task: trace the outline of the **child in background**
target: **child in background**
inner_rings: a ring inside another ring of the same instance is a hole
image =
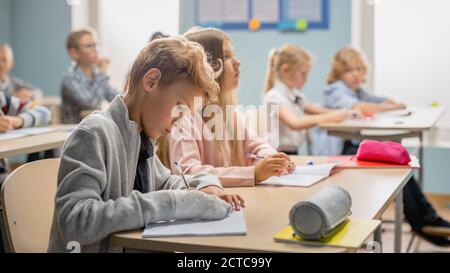
[[[405,105],[386,98],[373,95],[368,93],[363,90],[362,85],[365,82],[368,66],[363,55],[355,49],[351,48],[343,48],[336,53],[332,61],[332,68],[328,78],[329,85],[325,91],[325,107],[340,109],[358,109],[364,112],[379,112],[397,109],[404,109]],[[405,217],[415,232],[428,241],[439,246],[446,246],[450,245],[450,240],[446,237],[442,237],[428,234],[423,231],[423,228],[429,226],[450,230],[450,223],[440,217],[432,206],[428,201],[413,177],[412,177],[405,186],[403,192],[404,211]],[[356,154],[360,142],[352,140],[347,140],[344,145],[343,154],[351,155]]]
[[[50,110],[42,106],[33,106],[31,101],[22,101],[15,97],[11,97],[6,95],[0,91],[0,135],[14,129],[38,126],[48,124],[51,119],[51,114]],[[5,159],[0,159],[0,189],[3,182],[9,174],[10,170],[8,160],[4,158]],[[0,235],[0,253],[4,253],[2,233]]]
[[[340,50],[336,53],[332,61],[332,68],[329,74],[327,82],[329,85],[325,91],[325,107],[337,109],[348,108],[358,109],[364,113],[373,113],[406,108],[404,104],[396,102],[394,100],[370,94],[362,88],[362,84],[364,84],[368,66],[363,55],[354,48],[347,47]]]
[[[264,96],[264,103],[271,107],[275,105],[279,107],[278,111],[271,111],[270,116],[273,119],[279,119],[279,142],[277,149],[287,154],[296,155],[299,148],[305,140],[306,134],[306,130],[315,127],[320,123],[329,122],[337,122],[342,121],[348,118],[352,115],[358,115],[357,111],[327,109],[308,101],[305,96],[301,91],[307,80],[312,64],[312,59],[310,54],[305,50],[295,45],[288,44],[278,49],[274,49],[270,52],[268,64]],[[333,146],[333,143],[313,143],[313,147],[318,147],[329,146]],[[313,155],[319,153],[314,151],[319,148],[313,148]],[[318,138],[314,136],[313,140],[317,142]],[[271,144],[275,146],[276,142]]]
[[[11,48],[8,44],[0,43],[0,92],[9,97],[13,96],[25,101],[34,100],[38,100],[42,98],[42,91],[18,78],[10,75],[9,74],[14,65],[14,57],[13,52]]]
[[[236,129],[232,135],[230,132],[231,140],[217,139],[214,133],[218,131],[218,126],[222,125],[223,131],[229,132],[239,124],[240,118],[236,111],[232,123],[227,125],[225,120],[219,120],[219,124],[213,129],[208,123],[209,119],[204,114],[208,107],[215,104],[209,101],[207,107],[194,116],[185,117],[173,127],[173,132],[181,132],[179,137],[172,135],[167,139],[168,143],[161,144],[158,148],[159,154],[170,155],[168,163],[174,173],[178,173],[172,161],[178,160],[184,172],[192,174],[201,171],[217,176],[225,187],[238,186],[253,186],[272,176],[277,176],[290,170],[289,164],[290,160],[287,155],[278,153],[268,144],[263,141],[247,128],[245,128],[245,135],[243,140],[237,139]],[[184,36],[191,41],[197,42],[203,46],[212,64],[220,74],[217,79],[220,87],[218,107],[226,114],[226,105],[237,106],[237,98],[236,94],[240,75],[240,62],[236,57],[230,37],[223,31],[213,28],[196,28],[187,32]],[[247,153],[259,156],[265,159],[247,159]],[[193,130],[195,135],[191,138],[182,137],[188,135]]]
[[[65,143],[60,165],[53,223],[50,239],[49,251],[53,252],[66,251],[66,244],[71,241],[80,242],[83,252],[95,252],[110,251],[109,242],[109,235],[121,231],[142,228],[151,223],[176,219],[221,219],[227,216],[233,206],[237,211],[244,204],[239,195],[225,194],[218,179],[213,176],[198,173],[193,176],[187,176],[187,183],[196,189],[187,190],[182,177],[170,175],[170,170],[166,169],[153,153],[155,140],[162,135],[167,133],[176,119],[171,116],[172,109],[178,105],[185,105],[193,112],[194,96],[213,98],[217,96],[218,87],[214,80],[214,74],[200,45],[181,38],[166,38],[156,40],[147,45],[136,58],[131,71],[129,89],[124,97],[117,96],[106,110],[93,113],[84,119]]]
[[[340,50],[334,55],[332,62],[332,68],[329,74],[327,81],[329,85],[324,92],[324,106],[328,108],[339,109],[357,109],[367,115],[373,113],[406,108],[404,104],[396,102],[390,99],[370,94],[362,88],[367,74],[368,66],[363,55],[354,48],[347,47]],[[343,149],[342,154],[356,154],[360,142],[352,140],[346,140],[343,144]]]
[[[82,112],[102,109],[104,105],[113,100],[118,93],[109,83],[109,78],[106,74],[109,63],[108,59],[100,58],[98,52],[98,48],[96,36],[94,31],[89,29],[82,29],[70,33],[66,41],[66,45],[70,58],[75,62],[69,69],[62,81],[61,90],[62,103],[61,108],[61,116],[63,123],[74,124],[79,123],[82,118]]]
[[[19,98],[7,96],[0,92],[0,134],[16,129],[45,125],[49,123],[51,119],[51,112],[46,107],[40,106],[33,107],[31,102],[20,101]],[[9,172],[9,168],[6,160],[1,159],[0,162],[0,186]]]

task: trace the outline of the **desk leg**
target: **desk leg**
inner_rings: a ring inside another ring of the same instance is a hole
[[[422,130],[419,134],[419,160],[420,164],[419,173],[419,179],[418,183],[420,188],[423,188],[424,180],[424,158],[423,139],[423,133]]]
[[[400,192],[396,198],[395,203],[395,223],[394,252],[397,253],[401,253],[402,238],[402,234],[403,214],[403,191],[400,191]]]
[[[375,229],[374,236],[374,241],[378,243],[379,245],[379,252],[381,253],[383,252],[382,247],[382,222],[376,230]]]

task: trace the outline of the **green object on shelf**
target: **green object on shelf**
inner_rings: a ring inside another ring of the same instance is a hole
[[[308,22],[309,21],[301,19],[303,20],[297,20],[295,25],[295,29],[298,30],[303,31],[308,29]]]

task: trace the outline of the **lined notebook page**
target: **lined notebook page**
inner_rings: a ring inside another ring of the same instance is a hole
[[[227,217],[221,220],[185,220],[161,223],[153,224],[146,227],[143,233],[143,238],[168,237],[203,236],[223,236],[246,235],[247,231],[243,210],[239,211],[234,211]]]
[[[336,163],[332,163],[328,164],[324,164],[309,166],[297,166],[295,171],[291,174],[286,175],[278,177],[274,176],[270,177],[264,181],[259,184],[262,185],[272,185],[289,186],[308,187],[316,183],[321,181],[329,176],[332,170],[336,165]]]

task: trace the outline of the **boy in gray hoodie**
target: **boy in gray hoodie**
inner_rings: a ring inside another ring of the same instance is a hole
[[[80,243],[82,252],[99,252],[114,251],[109,243],[111,234],[121,231],[142,228],[151,223],[176,219],[221,219],[227,216],[233,208],[239,210],[245,203],[239,195],[225,194],[219,180],[215,177],[204,174],[186,176],[190,187],[196,188],[188,191],[181,177],[172,175],[153,153],[155,141],[161,135],[169,132],[172,124],[178,119],[171,116],[172,108],[186,105],[192,112],[195,95],[215,100],[219,88],[214,79],[214,73],[201,46],[181,38],[166,38],[156,40],[148,45],[140,52],[133,65],[127,94],[123,97],[116,97],[107,110],[94,113],[83,120],[64,145],[58,177],[58,187],[55,199],[55,208],[48,252],[67,252],[68,244],[74,241]]]

